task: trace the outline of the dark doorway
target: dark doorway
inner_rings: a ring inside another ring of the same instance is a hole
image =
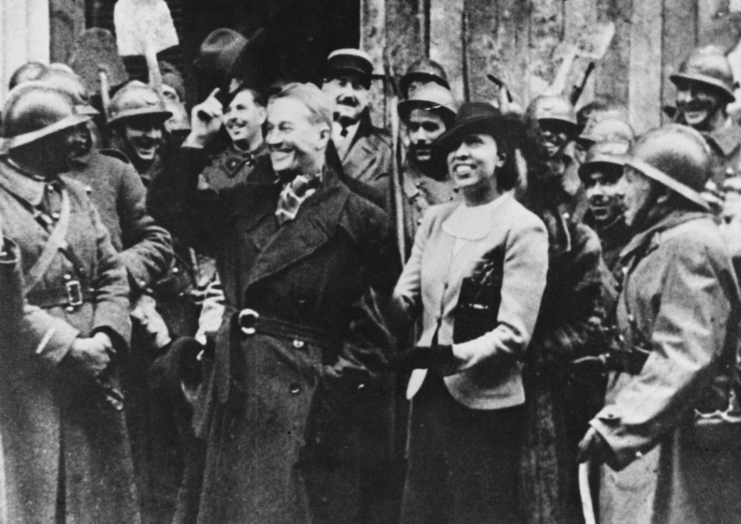
[[[321,82],[325,58],[334,49],[359,46],[360,33],[360,0],[167,0],[181,41],[179,46],[161,53],[159,57],[172,63],[184,72],[192,99],[196,87],[192,77],[192,64],[197,55],[200,43],[213,30],[222,27],[234,29],[249,38],[262,28],[255,52],[260,76],[265,76],[260,83],[267,84],[277,81],[311,81],[317,83]],[[87,27],[103,27],[113,31],[113,0],[87,0]],[[146,80],[147,72],[143,57],[126,58],[127,68],[132,78]]]

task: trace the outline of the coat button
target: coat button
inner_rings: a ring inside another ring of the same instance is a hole
[[[296,395],[300,393],[301,389],[298,383],[291,383],[289,387],[289,391],[292,395]]]
[[[293,340],[293,347],[297,349],[301,349],[303,348],[305,344],[304,341],[298,339],[294,339],[296,340]]]

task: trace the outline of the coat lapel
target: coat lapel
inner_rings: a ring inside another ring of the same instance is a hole
[[[319,190],[302,204],[295,219],[282,225],[267,243],[257,259],[247,284],[248,287],[258,281],[279,272],[311,255],[333,236],[350,193],[338,180],[336,176],[331,170],[327,170],[325,182]],[[277,204],[273,203],[273,210]]]

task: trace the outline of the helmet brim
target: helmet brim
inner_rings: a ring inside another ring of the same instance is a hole
[[[401,78],[399,85],[400,91],[404,96],[408,96],[408,90],[412,82],[416,81],[429,82],[433,82],[438,84],[447,89],[451,90],[449,83],[443,78],[441,76],[430,73],[420,72],[413,72],[405,75]]]
[[[688,73],[679,73],[669,76],[670,79],[676,86],[678,82],[685,81],[692,81],[704,84],[708,86],[721,90],[728,100],[728,103],[732,103],[736,100],[735,95],[724,83],[719,80],[712,79],[704,75],[699,75]]]
[[[408,123],[409,117],[414,109],[420,109],[430,111],[438,112],[442,113],[443,118],[446,122],[446,125],[451,125],[456,115],[456,111],[447,106],[430,101],[422,100],[406,100],[399,103],[397,107],[398,114],[400,118],[404,123]]]
[[[75,114],[64,118],[58,122],[37,130],[7,138],[4,144],[4,149],[9,150],[30,144],[42,138],[69,128],[75,127],[92,119],[91,115]]]
[[[698,191],[674,179],[662,171],[635,157],[629,157],[624,164],[631,167],[639,172],[674,191],[688,200],[696,204],[705,210],[710,211],[709,205]]]
[[[173,116],[172,112],[164,110],[154,110],[147,108],[142,108],[134,110],[125,111],[118,115],[109,119],[106,123],[106,127],[109,127],[117,123],[133,118],[143,116],[151,117],[151,118],[159,120],[163,123]]]
[[[626,158],[615,155],[600,154],[579,166],[578,173],[580,178],[583,180],[601,166],[610,166],[622,168],[626,165]]]

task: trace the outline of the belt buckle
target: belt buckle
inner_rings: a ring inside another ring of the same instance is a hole
[[[240,311],[238,318],[238,323],[242,332],[246,335],[250,336],[256,334],[256,329],[255,325],[258,318],[260,317],[259,313],[254,310],[247,308]]]
[[[73,307],[77,307],[83,305],[83,297],[81,284],[79,280],[72,280],[65,283],[66,291],[67,293],[68,305]]]

